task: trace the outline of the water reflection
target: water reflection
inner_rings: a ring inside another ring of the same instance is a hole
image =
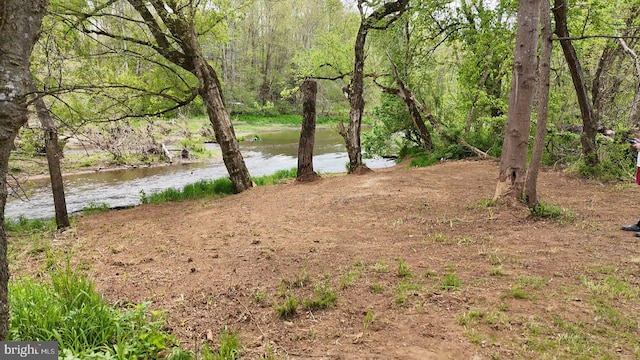
[[[80,211],[91,203],[99,204],[106,203],[111,207],[135,205],[139,204],[141,192],[150,193],[161,191],[171,187],[180,188],[200,180],[209,180],[229,176],[221,159],[216,159],[201,163],[198,163],[97,172],[64,176],[67,207],[70,213]],[[253,142],[241,142],[241,150],[248,168],[252,176],[259,176],[272,174],[278,170],[293,168],[297,166],[297,152],[299,131],[288,131],[261,135],[261,140]],[[54,216],[53,201],[48,180],[43,180],[23,185],[29,196],[28,202],[10,197],[5,210],[6,218],[16,218],[23,216],[30,218],[45,218]],[[320,129],[316,133],[313,162],[315,170],[322,173],[336,173],[345,172],[348,159],[342,139],[334,130]],[[378,168],[392,166],[394,162],[377,158],[364,160],[370,168]],[[208,149],[219,150],[217,144],[207,144]]]

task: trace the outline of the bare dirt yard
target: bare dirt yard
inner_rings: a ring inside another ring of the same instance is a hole
[[[61,235],[53,243],[71,254],[73,264],[87,271],[110,302],[152,302],[151,308],[166,311],[167,329],[177,336],[184,348],[197,349],[207,340],[215,347],[223,327],[239,334],[243,358],[310,359],[566,359],[585,358],[632,359],[640,357],[640,238],[619,228],[640,218],[640,188],[630,182],[604,183],[575,178],[559,171],[542,171],[538,188],[544,203],[566,209],[558,218],[534,219],[522,205],[492,204],[499,167],[495,161],[448,162],[425,168],[409,168],[402,165],[361,175],[325,175],[320,181],[261,187],[224,198],[145,206],[79,218],[74,230]],[[291,316],[281,318],[278,313],[293,312],[293,300],[298,304]]]

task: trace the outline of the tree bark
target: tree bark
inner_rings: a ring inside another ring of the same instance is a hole
[[[44,133],[45,147],[52,190],[57,228],[61,229],[69,227],[70,223],[67,210],[62,173],[60,167],[60,158],[62,158],[62,151],[59,146],[58,141],[58,134],[56,126],[44,101],[40,94],[34,100],[34,105]],[[37,93],[37,89],[32,80],[29,88],[31,92]]]
[[[555,33],[560,38],[560,42],[572,79],[576,92],[583,122],[583,131],[581,135],[581,142],[586,165],[595,165],[599,162],[596,145],[596,137],[598,125],[594,115],[587,91],[586,82],[580,61],[569,37],[570,37],[567,25],[567,14],[568,6],[566,0],[555,0],[553,11],[556,24],[555,27]]]
[[[529,167],[527,171],[525,183],[525,200],[529,208],[532,208],[539,204],[537,192],[537,180],[541,164],[542,154],[544,149],[547,126],[549,98],[550,84],[550,66],[552,50],[552,35],[550,13],[550,0],[541,0],[540,5],[541,33],[541,47],[540,58],[538,68],[538,86],[537,109],[537,122],[535,135]]]
[[[369,171],[368,167],[362,162],[361,145],[361,126],[365,103],[363,95],[364,81],[364,63],[365,59],[364,50],[368,29],[363,22],[360,27],[357,34],[354,48],[355,56],[353,73],[349,88],[349,98],[350,104],[349,123],[346,133],[343,128],[341,133],[345,140],[345,144],[349,158],[348,173],[361,173]]]
[[[48,4],[48,0],[38,0],[32,1],[27,5],[21,0],[2,0],[0,4],[0,172],[0,341],[5,341],[8,331],[9,311],[8,292],[9,271],[7,257],[7,238],[5,230],[5,208],[7,196],[7,178],[9,157],[14,145],[14,140],[21,126],[26,123],[28,115],[26,97],[28,84],[31,80],[31,75],[29,70],[31,53],[40,31],[40,27]]]
[[[540,8],[540,0],[521,0],[518,4],[518,26],[514,54],[513,74],[512,78],[503,151],[500,164],[500,171],[495,195],[496,199],[510,196],[518,201],[522,195],[524,188],[531,111],[536,82],[536,75],[538,28]]]
[[[301,182],[309,181],[313,181],[319,178],[313,167],[313,154],[315,138],[316,118],[316,108],[317,82],[310,80],[305,80],[301,86],[301,90],[303,99],[303,113],[301,131],[299,142],[298,153],[297,180]]]

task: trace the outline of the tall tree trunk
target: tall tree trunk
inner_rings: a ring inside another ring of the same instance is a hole
[[[66,228],[70,226],[66,203],[62,173],[60,167],[60,159],[62,156],[62,151],[59,146],[57,129],[55,124],[42,97],[38,95],[34,100],[37,114],[44,132],[45,147],[54,203],[56,224],[58,229]],[[30,86],[30,91],[37,94],[37,89],[32,80]]]
[[[538,68],[538,88],[537,111],[537,123],[531,158],[525,181],[525,200],[529,208],[535,207],[539,202],[537,192],[537,181],[541,163],[542,155],[544,148],[547,125],[550,82],[550,65],[552,49],[552,35],[550,13],[550,0],[541,0],[540,7],[541,31],[541,47],[540,58]]]
[[[599,162],[596,145],[596,137],[598,125],[593,112],[589,98],[583,71],[579,59],[570,39],[570,36],[567,25],[567,14],[568,6],[566,0],[555,0],[553,11],[556,24],[555,29],[555,33],[560,39],[560,43],[571,74],[577,97],[583,121],[583,131],[581,135],[581,142],[586,165],[595,165]]]
[[[500,171],[495,195],[495,199],[510,196],[519,200],[523,193],[525,178],[531,112],[536,82],[536,60],[540,6],[540,0],[521,0],[518,4],[518,26],[514,54],[513,74],[512,78],[503,151],[500,164]]]
[[[28,84],[31,80],[31,75],[29,70],[31,53],[34,45],[39,35],[41,24],[48,4],[48,0],[35,0],[26,4],[21,0],[2,0],[0,4],[0,172],[0,341],[5,341],[8,331],[9,312],[8,293],[9,270],[7,258],[7,238],[5,230],[5,208],[7,196],[7,178],[9,157],[18,131],[27,121],[27,105],[25,97]]]
[[[303,113],[301,131],[299,142],[298,152],[297,181],[311,181],[316,180],[318,176],[313,167],[313,154],[315,138],[316,118],[316,108],[317,82],[312,80],[305,80],[301,86],[301,90],[303,98]]]
[[[341,125],[340,132],[344,139],[349,159],[348,173],[361,173],[369,170],[362,160],[361,147],[361,126],[365,103],[363,95],[364,83],[364,63],[365,59],[364,50],[368,30],[364,23],[362,23],[357,34],[354,49],[355,55],[354,68],[349,88],[349,99],[350,103],[349,124],[346,131]]]
[[[366,16],[363,8],[368,1],[362,0],[358,0],[357,5],[360,12],[361,21],[356,38],[354,48],[354,66],[350,84],[348,88],[348,95],[350,103],[350,109],[349,124],[346,130],[343,124],[339,122],[339,130],[344,139],[349,159],[348,173],[363,173],[371,170],[362,162],[361,145],[361,126],[365,103],[363,95],[364,87],[364,69],[365,57],[364,50],[366,41],[366,37],[370,29],[383,30],[387,28],[400,17],[407,7],[409,0],[399,0],[391,2],[386,2],[372,11],[370,15]]]

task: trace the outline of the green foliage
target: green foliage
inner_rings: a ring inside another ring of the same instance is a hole
[[[40,155],[44,155],[46,151],[45,146],[45,142],[43,136],[43,130],[38,128],[32,128],[24,127],[19,131],[19,135],[16,142],[16,152],[24,156],[30,157],[34,157]]]
[[[10,298],[11,314],[8,339],[16,341],[58,341],[62,353],[67,355],[86,356],[93,354],[102,354],[106,357],[127,358],[156,358],[158,352],[175,345],[175,338],[163,331],[162,312],[150,311],[147,304],[134,305],[122,310],[108,305],[104,298],[96,291],[93,282],[86,277],[73,271],[67,265],[66,269],[51,273],[51,283],[47,284],[28,279],[21,279],[10,282]]]

